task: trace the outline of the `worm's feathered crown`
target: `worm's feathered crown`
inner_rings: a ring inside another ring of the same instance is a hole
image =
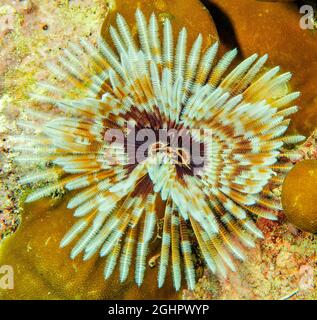
[[[202,53],[203,38],[200,34],[191,48],[187,48],[187,32],[185,28],[173,39],[172,24],[167,18],[163,24],[161,41],[158,21],[154,13],[147,22],[142,12],[137,9],[136,16],[138,40],[134,39],[126,22],[121,15],[116,16],[118,28],[109,27],[115,51],[101,38],[98,49],[83,39],[80,45],[71,45],[57,65],[49,67],[57,77],[81,90],[85,97],[81,99],[67,99],[68,93],[52,85],[40,84],[48,93],[42,96],[33,95],[38,101],[55,105],[62,112],[54,114],[28,111],[37,124],[22,122],[30,130],[40,128],[40,133],[16,137],[21,143],[14,148],[22,153],[15,158],[22,163],[37,162],[47,165],[47,170],[32,172],[21,179],[21,183],[37,183],[41,181],[51,181],[48,185],[33,191],[25,201],[30,202],[50,195],[60,188],[77,191],[68,203],[78,220],[61,241],[62,248],[74,241],[71,259],[82,253],[85,260],[97,254],[105,258],[104,278],[109,278],[117,264],[120,269],[120,281],[125,281],[129,274],[132,259],[135,255],[135,280],[138,285],[142,284],[148,260],[149,245],[156,233],[161,242],[158,271],[158,286],[162,288],[169,263],[175,288],[181,287],[181,263],[184,267],[187,284],[190,289],[195,288],[195,269],[192,257],[192,240],[196,239],[205,262],[212,272],[226,276],[227,268],[234,270],[233,256],[243,261],[244,254],[240,246],[253,247],[255,239],[263,236],[252,220],[252,215],[275,220],[275,212],[281,205],[271,192],[271,187],[280,184],[284,173],[290,169],[289,164],[281,162],[283,155],[281,149],[284,143],[295,143],[301,140],[301,136],[283,136],[289,125],[288,116],[297,111],[297,107],[290,105],[299,93],[285,93],[291,73],[279,74],[279,68],[263,68],[268,56],[252,55],[233,68],[229,68],[237,53],[237,49],[227,52],[216,64],[217,42]],[[141,134],[143,129],[151,130],[155,139],[143,148],[143,158],[136,160],[129,147],[141,147],[141,143],[130,139],[132,133]],[[178,143],[177,133],[182,133],[190,144],[189,148]],[[83,65],[80,57],[85,54],[90,58],[90,66]],[[161,129],[168,133],[165,141],[159,134]],[[196,149],[203,160],[197,163]]]

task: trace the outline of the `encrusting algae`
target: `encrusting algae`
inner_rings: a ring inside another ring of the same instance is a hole
[[[3,292],[3,298],[49,298],[53,299],[60,298],[92,299],[139,298],[176,298],[178,294],[171,290],[171,286],[178,288],[179,284],[175,268],[171,276],[168,271],[165,286],[161,289],[157,289],[156,275],[162,264],[162,260],[159,254],[161,250],[162,232],[164,228],[164,221],[159,217],[157,228],[153,225],[153,237],[149,246],[149,253],[146,260],[141,268],[141,273],[131,264],[131,270],[126,282],[122,284],[118,280],[123,277],[119,266],[112,269],[109,264],[115,262],[117,257],[120,263],[118,250],[114,251],[113,258],[108,259],[108,272],[113,271],[113,276],[104,281],[105,274],[105,259],[100,259],[96,254],[84,263],[81,257],[77,257],[73,260],[68,259],[71,249],[59,249],[60,240],[69,228],[78,221],[77,218],[72,217],[72,210],[67,209],[67,202],[72,201],[72,197],[77,196],[75,191],[63,196],[66,189],[62,188],[55,191],[56,198],[40,200],[33,204],[26,204],[22,224],[16,234],[2,244],[1,250],[0,265],[4,259],[6,264],[16,265],[16,286],[14,290],[9,292]],[[160,26],[170,19],[173,25],[175,46],[177,46],[178,31],[181,31],[182,21],[169,12],[163,1],[152,1],[157,6],[153,9],[148,6],[148,2],[141,8],[146,18],[150,17],[151,13],[155,10]],[[215,249],[221,254],[217,256],[214,251],[210,256],[215,259],[216,269],[221,272],[223,261],[231,266],[230,255],[222,248],[223,244],[214,242]],[[266,211],[262,205],[255,211],[260,215],[273,218],[278,201],[270,192],[269,196],[265,195],[265,206],[274,206],[273,210]],[[189,288],[193,289],[194,276],[190,268],[196,268],[196,264],[190,266],[192,253],[185,260],[185,274]],[[209,30],[213,30],[213,35],[206,38],[201,48],[203,52],[214,43],[217,34],[211,21]],[[190,28],[196,24],[189,23],[186,27],[188,31],[188,51],[194,43],[198,32],[192,33]],[[109,23],[113,24],[118,18],[111,14],[109,22],[104,23],[101,29],[106,39],[109,40]],[[127,8],[129,12],[125,16],[131,27],[131,35],[137,36],[131,12],[132,8]],[[230,243],[230,239],[226,236],[223,240],[229,241],[224,243],[237,255],[236,241]],[[154,151],[174,153],[169,147],[160,145],[155,147]],[[143,281],[137,279],[135,274],[142,274],[144,284],[141,290],[136,290],[135,281],[139,284]],[[279,185],[282,181],[281,177],[276,177],[269,183],[269,188]],[[122,1],[114,7],[123,14],[127,7]],[[187,174],[188,165],[186,152],[181,152],[181,160],[185,159],[186,169],[182,169]],[[153,203],[164,210],[164,205],[159,196]],[[285,138],[288,143],[300,141],[300,136]],[[224,209],[237,214],[237,210],[227,203]],[[291,167],[288,163],[279,167],[274,165],[274,170],[287,169]],[[288,79],[285,74],[277,85],[284,85]],[[177,216],[179,220],[186,219],[184,212],[180,212]],[[152,269],[145,262],[150,263],[154,258],[157,262]],[[28,291],[27,283],[35,283],[36,285]],[[242,202],[244,211],[252,206]],[[183,228],[180,232],[181,240],[187,231]],[[225,203],[222,195],[218,210]],[[183,246],[182,251],[186,258],[187,247]],[[269,102],[273,103],[280,98],[275,96]],[[99,67],[94,66],[89,70],[95,72]],[[261,236],[261,231],[254,226],[254,230]],[[256,61],[254,56],[245,61]],[[193,237],[191,232],[188,228],[188,237]],[[64,165],[60,165],[65,171],[69,170]],[[291,95],[289,102],[298,94]],[[265,162],[262,163],[269,167],[273,165]],[[96,95],[102,96],[102,89]],[[172,255],[173,264],[176,258]],[[122,11],[118,8],[123,4]],[[246,235],[240,235],[242,240]],[[24,261],[32,262],[26,265]],[[28,198],[32,200],[32,193]],[[203,9],[202,16],[206,14]],[[147,51],[143,47],[143,53]],[[281,147],[275,147],[276,151]],[[273,158],[277,158],[275,152]],[[238,201],[235,193],[235,201]],[[218,192],[216,199],[220,196]],[[143,251],[147,251],[146,246]],[[174,30],[174,21],[176,26]],[[54,171],[51,167],[49,170]]]

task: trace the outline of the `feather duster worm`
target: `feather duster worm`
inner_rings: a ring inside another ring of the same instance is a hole
[[[228,52],[216,62],[218,42],[203,52],[202,47],[203,40],[200,34],[191,48],[187,48],[187,32],[184,27],[174,40],[171,22],[166,18],[162,27],[162,41],[160,35],[160,27],[154,13],[147,22],[142,12],[137,9],[136,16],[138,40],[134,38],[128,25],[121,15],[117,15],[117,28],[110,26],[110,32],[113,42],[111,46],[100,38],[98,49],[83,39],[79,45],[71,45],[56,65],[49,65],[51,71],[60,79],[84,92],[86,97],[79,99],[66,98],[69,94],[58,87],[45,83],[41,84],[47,94],[33,96],[37,101],[54,105],[61,111],[58,115],[28,110],[32,120],[20,124],[39,133],[15,137],[19,142],[14,149],[20,153],[15,160],[24,163],[40,163],[47,166],[46,170],[31,172],[21,179],[21,183],[35,184],[41,181],[51,181],[47,185],[30,193],[25,201],[30,202],[51,195],[59,189],[74,190],[74,195],[67,205],[79,219],[61,241],[61,247],[74,243],[71,253],[72,259],[81,254],[85,260],[97,254],[105,258],[104,275],[107,279],[118,265],[121,282],[125,281],[131,271],[131,261],[135,258],[135,282],[141,286],[146,268],[149,248],[159,219],[163,222],[158,272],[158,287],[162,287],[170,264],[175,290],[181,289],[182,264],[188,288],[195,289],[195,269],[192,257],[192,240],[196,239],[207,266],[213,272],[225,277],[228,269],[235,270],[233,257],[244,260],[242,246],[251,247],[262,234],[253,221],[252,215],[275,220],[275,210],[280,209],[280,203],[270,191],[269,184],[281,184],[282,178],[277,174],[283,174],[291,168],[278,160],[283,157],[282,147],[284,143],[295,143],[301,140],[302,136],[283,136],[289,125],[288,116],[297,111],[297,107],[289,105],[300,93],[281,93],[280,87],[286,86],[291,77],[290,73],[280,74],[279,67],[264,69],[267,55],[259,57],[255,54],[249,57],[235,67],[230,67],[237,53],[236,49]],[[132,133],[138,134],[149,128],[155,139],[144,145],[130,138]],[[135,160],[130,148],[143,148],[143,158]],[[89,57],[90,65],[85,67],[80,58],[83,54]],[[189,141],[189,147],[179,143],[179,133]],[[159,133],[164,129],[166,133],[164,140]],[[198,153],[204,161],[197,163]],[[35,118],[41,126],[34,125]],[[206,134],[200,135],[202,129]]]

